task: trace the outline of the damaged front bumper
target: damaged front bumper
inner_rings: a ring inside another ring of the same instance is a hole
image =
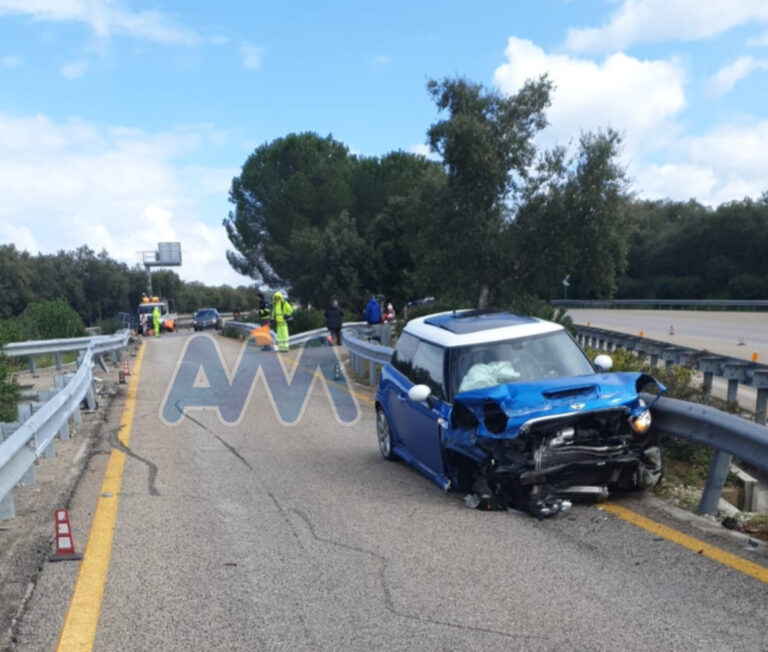
[[[468,493],[467,505],[483,509],[512,509],[526,510],[539,517],[554,515],[567,508],[573,499],[606,497],[613,490],[647,489],[658,483],[663,473],[663,453],[650,427],[649,407],[638,396],[640,389],[652,381],[663,393],[664,389],[653,377],[640,374],[605,374],[589,382],[566,379],[521,385],[506,385],[464,393],[456,396],[450,422],[442,431],[444,458],[453,486]]]

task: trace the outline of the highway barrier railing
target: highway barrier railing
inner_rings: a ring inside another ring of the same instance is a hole
[[[118,350],[127,346],[131,334],[129,330],[123,329],[112,335],[100,335],[87,337],[17,342],[6,344],[1,351],[8,357],[27,357],[29,361],[29,367],[31,375],[36,376],[36,357],[40,355],[53,354],[55,359],[56,370],[62,370],[62,353],[81,352],[91,349],[94,354],[98,356],[104,353]]]
[[[700,300],[678,299],[636,299],[614,300],[587,300],[558,299],[550,301],[551,305],[578,308],[631,308],[654,309],[702,309],[735,310],[743,309],[756,310],[768,310],[768,300]]]
[[[766,425],[766,407],[768,403],[768,365],[727,356],[714,355],[710,352],[697,350],[643,337],[586,326],[576,326],[578,340],[583,347],[610,351],[619,348],[634,352],[643,357],[648,358],[651,366],[655,366],[661,361],[668,367],[676,364],[695,368],[703,374],[703,388],[706,396],[711,395],[713,377],[718,377],[727,381],[727,402],[737,402],[739,384],[754,387],[757,391],[757,396],[755,412],[757,422]]]
[[[76,373],[55,376],[53,389],[44,392],[49,398],[43,403],[19,403],[19,422],[0,424],[0,521],[15,517],[13,490],[17,484],[33,484],[35,480],[35,463],[42,457],[51,458],[55,456],[54,441],[57,434],[61,439],[69,439],[69,420],[80,421],[80,405],[84,400],[90,409],[95,409],[96,403],[93,385],[93,367],[96,360],[106,369],[101,356],[106,353],[117,353],[129,344],[130,332],[126,330],[110,336],[14,343],[5,346],[3,352],[10,356],[33,356],[54,353],[59,361],[62,352],[80,352]]]

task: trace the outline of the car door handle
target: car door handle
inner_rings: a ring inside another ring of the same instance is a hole
[[[406,395],[397,393],[397,399],[402,402],[405,402],[407,399]]]

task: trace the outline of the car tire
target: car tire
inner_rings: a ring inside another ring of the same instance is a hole
[[[393,440],[391,428],[386,413],[381,407],[377,412],[376,426],[377,430],[377,438],[380,452],[383,458],[387,460],[396,460],[397,458],[393,450]]]

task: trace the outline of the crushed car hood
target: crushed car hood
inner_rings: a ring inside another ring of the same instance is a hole
[[[512,383],[460,393],[455,396],[450,430],[466,430],[468,411],[477,422],[472,428],[479,436],[500,439],[516,438],[527,425],[536,420],[563,417],[601,410],[625,409],[632,414],[638,414],[649,407],[640,402],[639,391],[651,382],[659,387],[659,396],[667,389],[651,376],[641,373],[623,372],[564,378],[555,378],[525,383]]]

